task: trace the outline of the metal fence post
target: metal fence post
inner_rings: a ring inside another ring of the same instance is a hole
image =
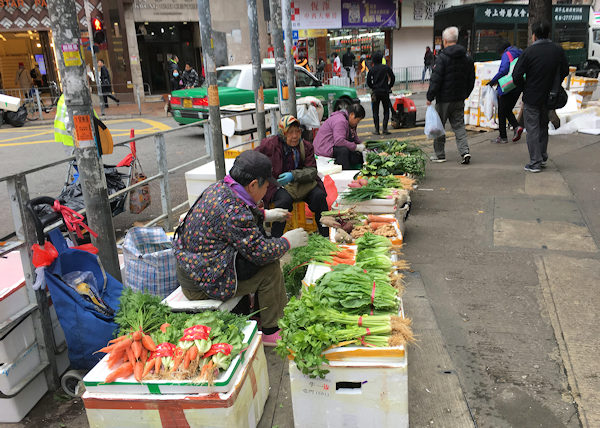
[[[164,134],[160,133],[157,133],[154,138],[157,158],[158,170],[163,175],[160,180],[162,210],[164,216],[166,213],[165,225],[168,232],[172,231],[172,226],[170,218],[171,212],[170,185],[169,187],[169,173],[166,148]]]
[[[405,89],[408,90],[409,86],[409,70],[407,66],[405,69]]]
[[[39,119],[42,120],[43,118],[42,113],[42,109],[39,91],[37,87],[34,88],[34,89],[37,106],[39,115]]]
[[[37,243],[34,222],[27,213],[26,206],[29,201],[29,193],[25,175],[20,174],[8,179],[7,184],[9,197],[17,239],[25,243],[20,250],[24,276],[26,281],[26,287],[30,303],[38,305],[38,310],[32,313],[36,338],[42,359],[48,362],[49,366],[45,370],[46,379],[51,390],[57,389],[60,385],[56,362],[54,337],[47,296],[45,290],[33,291],[34,275],[34,270],[31,260],[33,244]]]
[[[271,28],[271,38],[274,49],[276,68],[279,107],[281,115],[285,115],[290,114],[289,92],[288,87],[284,45],[283,40],[282,15],[281,0],[269,0],[271,18],[270,22]]]
[[[271,119],[271,135],[276,135],[278,127],[278,125],[276,111],[273,107],[270,111]]]
[[[297,118],[296,90],[295,77],[295,62],[292,51],[293,42],[291,14],[291,0],[281,0],[282,22],[284,29],[285,37],[284,39],[288,89],[289,97],[288,101],[289,105],[289,109],[288,113]]]
[[[206,154],[212,159],[213,159],[211,138],[212,138],[209,124],[210,123],[206,122],[203,125],[204,137],[206,150]]]
[[[136,99],[138,107],[139,115],[142,115],[141,100],[140,96],[139,85],[136,85],[135,87],[136,95]]]

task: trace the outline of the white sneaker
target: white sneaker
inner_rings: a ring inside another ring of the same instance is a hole
[[[441,163],[446,162],[446,159],[444,158],[439,158],[435,155],[433,155],[430,157],[430,161],[437,163]]]

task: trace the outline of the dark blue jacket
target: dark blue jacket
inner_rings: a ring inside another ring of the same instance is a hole
[[[522,50],[518,48],[513,46],[509,46],[503,53],[501,57],[501,62],[500,67],[498,73],[494,76],[490,82],[491,84],[497,83],[499,79],[505,76],[509,73],[511,60],[509,57],[508,51],[512,57],[512,60],[519,57],[522,53]],[[502,96],[503,94],[501,87],[497,84],[497,92],[498,96]]]

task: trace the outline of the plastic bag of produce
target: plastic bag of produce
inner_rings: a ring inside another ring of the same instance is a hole
[[[498,100],[497,99],[496,92],[491,86],[487,85],[482,88],[482,101],[483,111],[484,115],[487,120],[492,120],[494,116],[494,110],[497,109],[497,104]]]
[[[424,131],[425,135],[429,138],[435,138],[446,134],[445,133],[444,126],[439,115],[435,109],[434,105],[429,105],[426,111],[425,126]]]

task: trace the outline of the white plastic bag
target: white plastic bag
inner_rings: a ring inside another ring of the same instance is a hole
[[[482,100],[483,112],[485,117],[488,121],[493,119],[494,115],[494,109],[498,110],[497,109],[497,104],[498,102],[496,92],[491,86],[487,85],[482,88]]]
[[[434,105],[429,105],[426,111],[425,126],[424,131],[425,135],[429,138],[436,138],[446,134],[445,133],[444,126],[439,115],[435,109]]]

